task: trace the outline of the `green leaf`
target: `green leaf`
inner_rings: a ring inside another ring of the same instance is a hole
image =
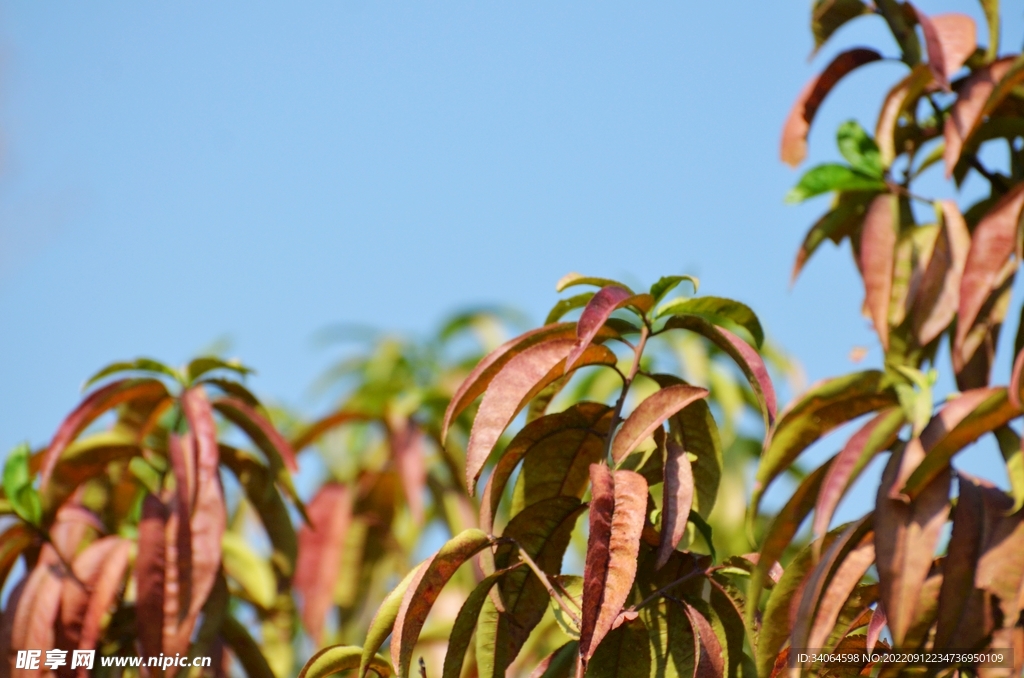
[[[812,13],[811,27],[815,42],[815,52],[840,28],[849,21],[862,15],[871,13],[870,8],[861,0],[816,0]]]
[[[186,383],[180,372],[158,361],[148,358],[138,358],[133,361],[124,361],[112,363],[103,368],[89,378],[83,386],[84,390],[105,377],[122,372],[141,372],[161,374],[170,377],[179,383]]]
[[[583,583],[583,577],[574,575],[557,575],[550,578],[556,588],[563,596],[568,598],[568,606],[578,611],[582,609]],[[576,624],[554,598],[551,598],[549,605],[554,618],[560,629],[569,637],[575,640],[579,640],[579,629]]]
[[[999,0],[980,0],[987,21],[989,32],[989,43],[986,50],[986,61],[992,62],[997,58],[999,49],[1000,27],[1000,17]]]
[[[240,622],[228,613],[221,629],[222,637],[240,663],[248,678],[276,678],[270,668],[262,653],[259,645]]]
[[[27,443],[22,443],[17,446],[9,453],[4,465],[3,474],[3,490],[15,514],[31,525],[39,526],[42,516],[42,508],[39,495],[33,485],[33,480],[29,465],[32,451]]]
[[[651,654],[646,625],[638,618],[623,624],[608,634],[588,663],[585,675],[589,678],[648,678],[651,671]]]
[[[573,678],[576,661],[578,654],[578,641],[571,641],[558,648],[542,661],[530,676],[530,678]]]
[[[405,594],[414,581],[418,582],[422,571],[428,563],[424,562],[409,571],[399,583],[385,598],[380,605],[367,630],[367,635],[363,648],[359,666],[358,676],[365,676],[375,658],[375,654],[392,632]]]
[[[921,46],[913,22],[904,10],[904,4],[898,0],[876,0],[877,8],[887,22],[894,37],[901,47],[904,62],[911,66],[915,66],[920,62],[921,54]]]
[[[859,172],[849,166],[837,164],[822,164],[811,169],[803,175],[799,182],[787,195],[785,201],[791,203],[798,203],[818,195],[832,191],[884,191],[887,187],[884,181],[879,179]]]
[[[713,531],[711,526],[704,520],[702,516],[695,511],[690,510],[688,521],[692,523],[703,538],[708,548],[713,562],[717,559],[717,556],[713,541]]]
[[[153,495],[159,495],[162,485],[162,475],[141,456],[137,456],[130,459],[128,468],[132,475]]]
[[[693,678],[699,654],[696,636],[682,606],[671,601],[661,600],[655,605],[651,605],[641,610],[641,618],[646,622],[653,672],[649,674],[661,678]]]
[[[561,292],[572,286],[585,285],[595,286],[601,288],[611,286],[620,287],[628,291],[632,294],[632,290],[626,285],[622,283],[612,279],[584,276],[578,273],[569,273],[562,277],[556,284],[556,291]]]
[[[664,276],[651,286],[650,293],[656,303],[662,299],[671,291],[681,283],[685,281],[690,282],[693,288],[693,294],[696,294],[699,288],[699,280],[697,277],[685,275],[678,275],[676,276]]]
[[[868,205],[875,194],[860,192],[845,193],[841,192],[836,197],[831,210],[819,219],[807,233],[797,255],[791,275],[791,282],[795,280],[808,260],[825,240],[829,239],[838,244],[846,237],[852,235],[863,220]]]
[[[1024,453],[1021,446],[1021,439],[1010,426],[1003,426],[994,431],[1005,463],[1011,486],[1011,492],[1014,499],[1014,505],[1010,512],[1015,514],[1024,504]]]
[[[297,678],[323,678],[344,671],[360,668],[362,649],[356,646],[339,646],[327,647],[313,655],[306,663]],[[373,671],[381,678],[388,678],[393,675],[392,669],[387,660],[379,655],[375,655],[369,661],[367,668]]]
[[[256,554],[241,535],[233,532],[225,532],[222,538],[222,565],[226,574],[240,586],[244,598],[265,610],[273,607],[277,592],[275,577],[267,560]]]
[[[185,372],[189,384],[193,383],[202,376],[207,373],[214,370],[221,369],[230,371],[244,377],[255,372],[254,370],[244,365],[237,359],[230,359],[226,360],[212,356],[206,356],[194,359],[188,363]]]
[[[854,119],[841,124],[837,132],[837,142],[840,152],[855,170],[867,176],[882,180],[884,176],[884,170],[878,145]]]
[[[559,321],[565,315],[569,312],[576,309],[585,307],[593,297],[595,293],[591,292],[587,292],[564,299],[559,300],[552,308],[545,320],[544,325],[549,325]]]
[[[749,307],[742,303],[731,299],[711,296],[688,299],[678,299],[670,301],[662,305],[655,314],[660,317],[667,315],[696,315],[704,318],[717,325],[724,325],[729,329],[734,329],[737,325],[750,335],[756,347],[760,348],[764,340],[764,332],[757,316]]]
[[[444,661],[442,678],[460,678],[466,653],[486,599],[489,595],[494,584],[513,568],[521,567],[520,563],[509,568],[497,571],[486,577],[475,587],[463,604],[453,624]]]

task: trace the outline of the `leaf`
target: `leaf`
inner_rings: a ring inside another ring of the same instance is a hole
[[[702,335],[713,343],[733,360],[745,375],[758,400],[764,419],[766,431],[771,431],[775,423],[776,411],[776,395],[765,365],[759,354],[748,344],[725,328],[717,327],[698,316],[675,316],[668,319],[663,329],[686,329]]]
[[[34,532],[27,525],[16,523],[7,528],[0,536],[0,589],[4,588],[9,574],[24,550],[35,542]]]
[[[663,600],[639,611],[647,626],[653,666],[650,675],[665,678],[693,678],[699,657],[699,642],[682,605],[670,600]]]
[[[161,374],[168,376],[180,383],[183,381],[182,375],[172,368],[158,361],[148,358],[138,358],[133,361],[126,361],[111,363],[87,379],[83,386],[83,390],[106,377],[118,373],[127,371],[146,372]]]
[[[837,142],[840,152],[855,170],[863,174],[880,179],[884,179],[884,169],[877,144],[855,120],[849,120],[840,125],[837,132]]]
[[[66,575],[56,550],[48,544],[44,544],[38,560],[28,575],[23,588],[14,613],[10,647],[14,649],[47,649],[56,647],[54,629],[58,616],[61,602],[62,580]],[[24,673],[19,670],[15,675]]]
[[[545,498],[569,493],[581,499],[589,479],[589,464],[595,461],[592,457],[604,455],[604,438],[611,423],[612,409],[602,403],[580,402],[562,412],[544,416],[526,425],[510,442],[489,476],[480,504],[480,528],[488,532],[493,529],[493,521],[508,482],[519,463],[527,457],[538,460],[521,473],[522,495],[519,510]],[[577,482],[581,465],[583,470],[582,483]],[[520,494],[518,483],[516,495]]]
[[[591,277],[572,272],[565,275],[556,283],[556,292],[562,292],[569,287],[581,285],[589,285],[603,288],[610,286],[622,288],[632,293],[628,286],[615,280],[597,277]]]
[[[861,0],[816,0],[812,13],[811,26],[815,41],[815,47],[812,53],[812,57],[830,37],[837,30],[851,20],[865,14],[870,14],[872,10]]]
[[[895,646],[901,647],[910,629],[917,602],[929,572],[940,533],[949,511],[949,489],[951,476],[948,468],[937,475],[909,505],[901,500],[890,498],[890,491],[902,485],[903,480],[907,478],[925,455],[924,447],[919,439],[913,439],[899,452],[893,454],[884,472],[876,500],[875,519],[875,532],[876,564],[879,574],[880,592]]]
[[[348,670],[360,668],[362,649],[356,646],[343,646],[337,645],[320,650],[309,659],[298,674],[298,678],[322,678]],[[385,658],[375,654],[366,667],[381,678],[390,678],[393,674],[392,668]]]
[[[578,611],[582,609],[583,577],[574,575],[555,575],[550,578],[553,585],[566,601],[568,608],[574,608]],[[556,598],[551,598],[549,605],[553,618],[562,632],[567,636],[578,641],[579,637],[579,622],[578,615],[572,616],[558,604]]]
[[[362,678],[375,660],[375,654],[380,648],[391,633],[394,626],[405,594],[414,581],[418,582],[429,561],[424,561],[407,573],[394,589],[382,601],[368,627],[366,639],[364,643],[357,676]]]
[[[412,518],[417,525],[421,525],[424,520],[423,494],[425,489],[427,472],[426,465],[426,449],[424,445],[424,434],[413,420],[409,420],[390,427],[392,456],[400,477]]]
[[[316,441],[327,432],[350,422],[365,422],[372,418],[362,413],[344,410],[340,410],[324,417],[311,424],[292,440],[290,444],[293,451],[298,453]]]
[[[881,59],[881,55],[874,50],[858,48],[840,53],[829,64],[822,73],[809,81],[801,91],[787,118],[783,131],[780,154],[782,161],[794,167],[801,163],[807,155],[807,136],[816,113],[822,102],[835,85],[846,75],[862,65]]]
[[[61,424],[49,446],[42,456],[40,475],[40,490],[45,493],[51,475],[62,454],[69,444],[96,419],[112,408],[135,399],[149,399],[160,398],[168,395],[167,389],[162,382],[154,379],[126,379],[110,383],[89,394]]]
[[[987,22],[989,29],[989,43],[987,47],[985,56],[987,61],[994,61],[998,54],[1000,27],[999,0],[980,0]]]
[[[640,475],[630,471],[610,471],[603,465],[595,464],[591,466],[592,499],[590,509],[590,528],[584,574],[583,604],[580,641],[580,655],[585,663],[591,659],[604,638],[610,631],[615,620],[629,596],[636,574],[640,538],[647,507],[647,483]]]
[[[666,455],[665,462],[661,538],[657,554],[655,568],[660,569],[665,565],[669,557],[683,537],[693,500],[695,490],[692,467],[684,449],[673,440],[669,439],[665,444]]]
[[[405,593],[396,617],[391,645],[391,660],[401,678],[408,676],[414,648],[427,615],[444,586],[459,567],[470,558],[493,542],[491,537],[477,529],[469,529],[449,540],[427,563]]]
[[[624,623],[615,630],[610,632],[595,652],[592,659],[587,665],[586,677],[591,678],[648,678],[651,671],[651,659],[647,628],[639,618]]]
[[[888,351],[889,337],[889,307],[893,281],[894,253],[898,223],[899,205],[898,197],[892,194],[883,194],[876,197],[872,202],[865,217],[860,242],[859,255],[860,259],[859,266],[864,280],[865,294],[864,306],[871,318],[884,350]]]
[[[298,534],[298,555],[293,587],[302,597],[304,604],[302,611],[303,624],[315,643],[320,643],[326,616],[332,604],[332,596],[342,556],[342,550],[352,517],[353,499],[351,490],[346,486],[336,483],[328,483],[321,488],[309,503],[307,510],[311,522],[301,527]]]
[[[958,70],[969,56],[973,54],[976,48],[976,27],[974,21],[967,15],[956,13],[937,15],[930,18],[918,9],[914,8],[917,20],[921,26],[925,39],[928,56],[928,65],[932,72],[936,82],[949,92],[949,77]]]
[[[844,237],[852,235],[863,220],[868,205],[875,193],[853,192],[838,194],[831,210],[818,220],[807,234],[798,252],[791,275],[791,284],[795,281],[807,261],[827,238],[838,242]]]
[[[481,610],[495,583],[505,575],[512,568],[508,568],[494,572],[481,580],[466,599],[461,608],[453,624],[444,661],[442,678],[460,678],[466,653],[470,645],[471,638],[476,626]],[[511,567],[520,567],[519,563]]]
[[[259,646],[242,624],[228,613],[225,617],[221,630],[221,634],[226,644],[238,660],[248,678],[275,678]]]
[[[990,530],[986,530],[985,541],[979,556],[975,576],[975,585],[992,596],[1001,613],[1004,626],[1010,626],[1019,617],[1021,605],[1021,585],[1024,580],[1024,560],[1021,556],[1024,551],[1024,515],[1020,512],[1010,515],[1005,515],[1009,502],[1003,504],[1003,515],[995,516]]]
[[[1011,190],[985,215],[974,229],[961,282],[957,329],[953,351],[954,368],[959,372],[972,356],[964,355],[964,345],[966,338],[989,296],[1001,283],[1001,270],[1020,247],[1019,238],[1019,226],[1021,213],[1024,206],[1024,182]]]
[[[760,461],[755,479],[755,484],[750,504],[750,516],[755,515],[761,499],[768,485],[796,460],[799,455],[813,443],[837,427],[864,414],[898,404],[894,391],[883,386],[883,373],[871,370],[826,380],[813,386],[782,414],[769,446]]]
[[[920,44],[914,28],[914,18],[913,13],[907,11],[907,5],[896,0],[876,0],[877,10],[885,19],[893,36],[900,46],[902,53],[902,60],[908,65],[912,67],[916,66],[920,60]]]
[[[875,138],[880,150],[882,163],[886,167],[891,166],[898,154],[896,138],[899,118],[907,113],[913,113],[913,108],[933,79],[933,74],[927,65],[917,64],[909,74],[889,91],[885,99],[877,121]]]
[[[542,660],[531,673],[529,678],[572,678],[578,654],[578,641],[572,641],[563,645]]]
[[[649,311],[654,302],[652,296],[647,294],[634,295],[622,287],[616,286],[608,286],[601,289],[588,302],[577,323],[577,340],[565,363],[565,373],[570,372],[611,316],[614,311],[631,305],[643,312]]]
[[[722,653],[722,648],[708,620],[690,604],[684,604],[684,610],[696,635],[699,645],[699,655],[694,674],[695,678],[721,678],[724,674],[724,663]]]
[[[1007,57],[973,72],[957,89],[957,99],[944,123],[945,148],[944,157],[947,179],[951,177],[966,143],[978,128],[987,111],[989,101],[997,85],[1010,70],[1014,61],[1012,57]]]
[[[166,554],[166,530],[169,514],[166,506],[154,495],[148,494],[143,501],[141,518],[138,528],[138,553],[135,562],[137,636],[142,652],[146,656],[159,656],[163,650],[164,603]]]
[[[618,464],[644,440],[653,434],[667,419],[680,411],[692,402],[706,397],[709,392],[705,389],[683,384],[676,384],[661,389],[640,403],[632,413],[628,416],[615,436],[611,450],[613,460]]]
[[[277,431],[275,427],[256,410],[240,399],[232,397],[222,397],[213,401],[212,406],[226,418],[244,431],[266,456],[270,467],[275,470],[282,465],[295,474],[298,469],[293,449],[286,439]]]
[[[756,348],[760,348],[764,340],[764,333],[756,314],[746,305],[734,300],[718,297],[708,296],[689,299],[678,299],[668,302],[658,310],[657,315],[697,315],[717,325],[727,324],[733,324],[740,327],[749,334]]]
[[[206,356],[194,359],[188,363],[185,372],[189,383],[193,383],[198,379],[209,372],[214,370],[221,369],[230,371],[244,377],[255,372],[254,370],[244,365],[237,359],[230,359],[226,360],[213,356]]]
[[[848,166],[834,163],[828,163],[815,166],[806,172],[801,178],[797,185],[788,192],[785,198],[786,203],[799,203],[811,198],[828,192],[859,191],[882,191],[886,189],[886,185],[884,181],[878,178],[866,175]]]
[[[883,605],[880,601],[874,609],[869,623],[866,635],[866,651],[870,652],[874,649],[879,638],[882,630],[887,624]]]
[[[467,448],[466,479],[471,494],[475,494],[476,482],[490,453],[501,435],[522,408],[546,386],[561,376],[564,370],[564,362],[575,344],[572,340],[563,339],[546,342],[532,347],[520,353],[507,363],[493,380],[483,398],[472,427]],[[592,345],[577,362],[577,367],[598,364],[612,365],[616,363],[616,357],[608,348],[598,345]]]
[[[596,294],[592,292],[587,292],[564,299],[559,300],[552,308],[545,320],[544,325],[550,325],[559,321],[564,316],[571,311],[576,309],[585,307]]]
[[[650,294],[653,298],[655,303],[659,302],[670,292],[683,282],[688,282],[692,285],[693,291],[693,295],[697,293],[699,286],[699,279],[693,276],[685,275],[677,275],[675,276],[664,276],[651,286],[650,290]]]
[[[37,526],[41,525],[42,513],[42,507],[39,495],[32,484],[33,480],[29,465],[31,450],[25,442],[14,448],[8,455],[4,463],[2,484],[4,493],[14,513],[28,523]]]
[[[836,508],[852,484],[871,460],[880,452],[887,449],[896,441],[898,433],[905,423],[905,417],[901,408],[891,407],[881,411],[850,437],[829,468],[822,482],[815,506],[815,515],[812,527],[812,534],[815,538],[823,536],[827,532]]]
[[[1004,460],[1014,502],[1010,512],[1015,514],[1024,504],[1024,452],[1021,439],[1010,426],[1002,426],[994,431]]]
[[[85,548],[75,559],[72,569],[78,581],[65,581],[62,592],[61,615],[62,632],[74,643],[74,647],[84,649],[95,649],[100,638],[103,619],[108,613],[122,587],[124,575],[128,567],[132,543],[128,540],[114,535],[98,539]]]
[[[968,254],[971,239],[965,220],[952,200],[941,200],[941,207],[943,227],[936,241],[932,255],[925,270],[914,305],[913,318],[917,342],[924,347],[937,337],[952,321],[959,305],[961,281]]]
[[[936,415],[922,433],[921,438],[926,455],[903,485],[900,493],[912,499],[922,492],[927,485],[946,471],[952,456],[984,434],[999,428],[1021,413],[1008,402],[1006,390],[1002,388],[983,388],[967,391],[951,401]]]
[[[274,605],[277,594],[277,585],[269,563],[254,552],[248,545],[242,536],[233,532],[226,532],[222,539],[222,562],[225,573],[241,586],[245,599],[265,610],[271,609]]]
[[[813,613],[813,624],[807,624],[808,630],[806,636],[794,634],[793,646],[815,648],[824,647],[848,601],[876,559],[872,533],[863,534],[864,530],[856,529],[860,526],[856,523],[848,529],[853,538],[842,548],[837,548],[838,539],[829,550],[838,557],[832,563],[827,555],[818,566],[818,570],[829,575],[827,583],[823,587],[814,607],[816,611],[809,605],[807,609]],[[797,617],[799,626],[802,621],[798,610]],[[808,586],[803,596],[807,597]]]

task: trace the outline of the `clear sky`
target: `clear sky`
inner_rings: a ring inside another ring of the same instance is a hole
[[[879,365],[881,355],[860,310],[861,290],[847,250],[825,246],[791,291],[787,282],[796,247],[825,203],[788,207],[781,199],[799,175],[777,161],[780,126],[802,84],[839,49],[863,40],[896,54],[878,19],[866,18],[846,28],[810,63],[809,2],[479,3],[302,2],[0,2],[0,453],[25,438],[41,445],[77,400],[83,379],[108,361],[146,355],[177,363],[226,336],[234,353],[259,370],[252,384],[259,393],[296,406],[308,405],[308,387],[333,358],[311,340],[318,329],[343,321],[427,333],[447,312],[469,305],[496,302],[522,308],[538,323],[555,299],[554,282],[569,270],[649,283],[664,274],[697,273],[704,293],[738,298],[755,307],[772,336],[799,358],[811,380],[851,371],[850,348],[873,347],[863,365]],[[853,112],[871,130],[886,84],[896,81],[901,67],[882,63],[856,73],[824,104],[811,143],[811,161],[833,160],[835,127]],[[925,12],[964,11],[982,20],[974,0],[920,0]],[[1007,13],[1006,45],[1021,44],[1021,12]]]

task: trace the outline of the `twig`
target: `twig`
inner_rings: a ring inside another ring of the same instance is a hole
[[[563,599],[555,589],[547,575],[541,570],[525,550],[514,540],[508,540],[516,546],[520,557],[539,579],[551,597],[554,598],[562,609],[569,617],[578,628],[580,625],[580,619],[568,606]]]
[[[705,574],[705,570],[695,569],[686,575],[660,588],[636,605],[631,606],[630,610],[635,611],[641,609],[658,598],[667,591],[699,574]]]

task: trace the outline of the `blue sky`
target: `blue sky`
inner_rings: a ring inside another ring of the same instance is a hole
[[[333,358],[312,341],[317,329],[347,321],[409,332],[428,332],[446,313],[468,305],[498,302],[523,309],[538,323],[555,299],[554,282],[569,270],[650,283],[663,274],[697,273],[704,292],[749,302],[774,337],[801,360],[811,381],[852,370],[847,354],[856,344],[873,347],[864,365],[881,363],[868,323],[859,314],[861,291],[847,250],[824,247],[792,291],[787,282],[795,250],[824,202],[788,207],[781,199],[799,175],[777,160],[779,130],[799,88],[834,52],[859,41],[896,51],[877,19],[867,18],[841,31],[813,63],[807,3],[412,3],[362,2],[248,3],[55,3],[0,1],[0,451],[26,439],[41,445],[76,401],[84,378],[109,361],[147,355],[177,364],[220,338],[231,338],[234,353],[259,371],[252,384],[260,394],[309,408],[308,387]],[[899,76],[900,66],[881,63],[855,74],[824,104],[811,141],[811,161],[835,159],[834,129],[853,113],[870,129],[886,87]],[[980,18],[977,3],[967,0],[921,0],[925,12],[964,11]],[[1021,44],[1019,12],[1006,16],[1006,45]]]

